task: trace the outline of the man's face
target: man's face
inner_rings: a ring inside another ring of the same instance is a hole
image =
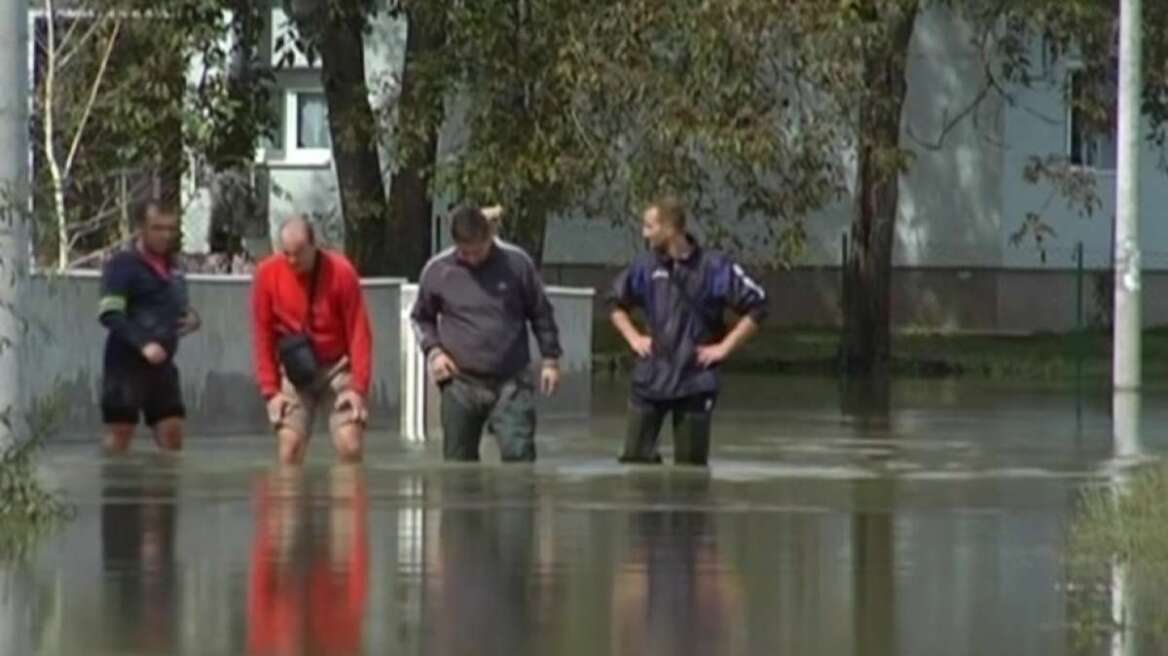
[[[291,267],[297,272],[303,274],[311,272],[315,262],[316,248],[302,231],[290,230],[281,238],[281,252]]]
[[[656,208],[651,207],[644,212],[642,222],[642,236],[653,250],[663,250],[675,235],[676,230],[668,222],[662,221]]]
[[[142,233],[142,239],[145,249],[152,254],[160,256],[168,255],[174,250],[179,234],[179,223],[177,215],[172,212],[161,211],[151,207],[146,215]]]
[[[490,236],[480,241],[456,244],[456,256],[459,261],[473,268],[480,266],[485,262],[490,255],[493,247],[493,240]]]

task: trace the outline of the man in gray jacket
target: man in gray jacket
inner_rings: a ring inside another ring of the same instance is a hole
[[[554,393],[559,383],[558,359],[562,353],[554,316],[534,262],[522,249],[498,239],[487,216],[479,208],[459,207],[451,214],[451,230],[454,246],[431,259],[420,274],[418,298],[412,311],[413,326],[429,365],[430,372],[440,387],[444,458],[450,461],[478,461],[482,429],[489,423],[498,440],[503,461],[532,462],[536,457],[534,437],[536,424],[534,392],[529,349],[528,324],[537,339],[542,358],[540,386],[545,396]]]

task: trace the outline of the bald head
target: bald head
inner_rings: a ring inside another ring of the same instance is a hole
[[[316,261],[316,245],[315,230],[309,218],[303,214],[298,214],[290,217],[281,225],[279,232],[279,245],[282,253],[292,267],[300,273],[310,272]]]

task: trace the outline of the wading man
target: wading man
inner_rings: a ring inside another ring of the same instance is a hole
[[[483,427],[489,425],[497,439],[503,462],[530,462],[536,460],[534,382],[531,368],[528,325],[534,334],[542,357],[539,386],[546,396],[555,392],[560,380],[558,364],[561,349],[553,311],[533,260],[521,249],[496,238],[492,223],[480,208],[460,207],[451,214],[451,232],[454,246],[431,259],[420,275],[418,297],[411,316],[432,376],[440,387],[444,459],[454,461],[477,461]]]
[[[354,463],[362,459],[364,430],[367,417],[366,401],[371,378],[372,342],[371,329],[357,271],[343,255],[318,247],[314,228],[305,215],[291,217],[279,230],[279,252],[259,264],[254,277],[251,303],[256,377],[261,392],[266,401],[269,418],[277,434],[279,459],[284,464],[301,464],[316,415],[323,408],[329,415],[329,427],[339,460]]]
[[[657,442],[666,415],[672,415],[675,463],[704,466],[708,460],[712,413],[718,396],[718,366],[756,331],[766,312],[766,292],[727,256],[703,249],[687,231],[685,210],[678,201],[667,197],[649,206],[642,218],[642,233],[649,246],[615,281],[610,300],[612,304],[611,321],[637,356],[632,378],[627,431],[621,462],[660,463]],[[648,330],[647,335],[636,328],[630,313],[636,309],[643,311]],[[728,308],[742,317],[727,332],[723,317]]]
[[[153,199],[142,206],[138,220],[139,235],[132,248],[116,253],[103,268],[99,320],[109,331],[105,346],[101,405],[106,431],[104,446],[108,452],[117,453],[127,450],[140,417],[153,429],[155,441],[162,450],[176,451],[182,448],[185,409],[182,398],[179,372],[173,360],[181,337],[198,329],[200,321],[197,314],[190,308],[185,279],[172,260],[179,233],[178,213],[171,205]]]

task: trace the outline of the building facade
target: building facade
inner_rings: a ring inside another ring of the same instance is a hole
[[[990,93],[969,116],[946,129],[952,118],[972,103],[984,84],[984,63],[971,27],[947,9],[931,9],[918,19],[910,50],[908,92],[902,124],[903,143],[914,152],[914,164],[902,178],[894,257],[893,317],[898,326],[927,329],[1008,332],[1067,329],[1107,317],[1115,182],[1115,142],[1112,134],[1087,133],[1065,101],[1064,84],[1076,74],[1073,61],[1047,65],[1044,79],[1028,88],[1013,89],[1010,103]],[[280,136],[260,151],[258,160],[269,173],[268,212],[273,226],[291,210],[313,212],[331,227],[333,239],[340,240],[339,202],[329,148],[326,105],[318,70],[298,56],[293,66],[276,72]],[[840,320],[840,262],[853,204],[841,201],[806,218],[807,249],[791,269],[769,270],[764,253],[739,253],[758,267],[776,299],[775,321],[800,325],[836,325]],[[550,283],[603,287],[614,270],[640,248],[638,217],[560,216],[550,222],[545,251],[545,275]],[[1159,216],[1165,184],[1161,153],[1148,146],[1144,155],[1141,226],[1145,277],[1145,319],[1149,324],[1168,323],[1168,303],[1159,304],[1157,290],[1168,285],[1168,225]],[[367,77],[374,108],[391,105],[401,70],[406,36],[404,22],[382,17],[367,38]],[[1092,177],[1103,207],[1088,216],[1047,184],[1026,182],[1023,173],[1033,158],[1066,157],[1079,171]],[[210,190],[187,183],[187,247],[202,250]],[[718,212],[747,238],[761,226],[733,218],[734,198],[725,198]],[[272,57],[289,20],[274,8],[268,54]],[[1032,215],[1049,227],[1041,242],[1018,233]],[[443,133],[440,150],[457,140],[456,125]],[[1081,243],[1084,275],[1076,274]],[[435,240],[441,245],[446,231],[438,229]],[[1042,48],[1035,45],[1035,61],[1040,61]],[[393,164],[384,150],[383,167]]]

